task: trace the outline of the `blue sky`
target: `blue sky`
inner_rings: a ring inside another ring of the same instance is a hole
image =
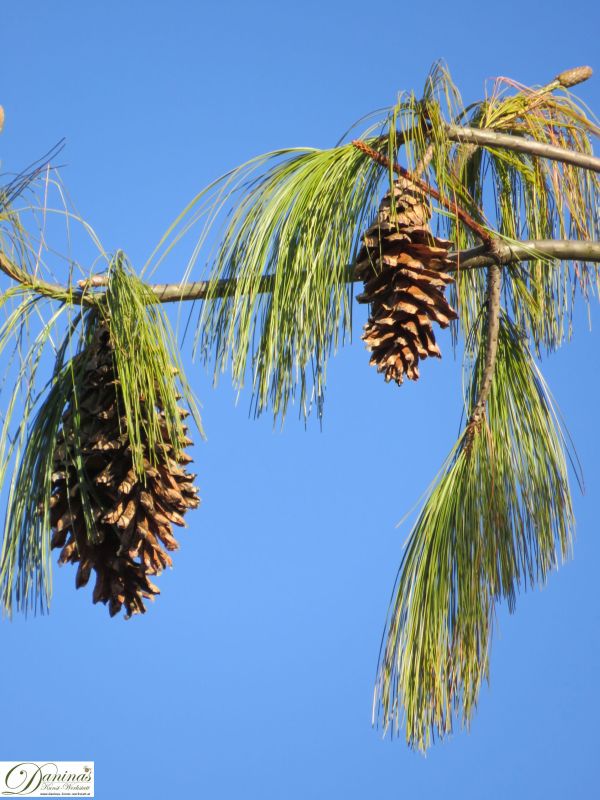
[[[225,380],[215,392],[201,366],[189,364],[188,374],[201,401],[208,440],[194,448],[203,506],[190,517],[173,570],[159,579],[162,594],[146,616],[125,622],[92,605],[89,590],[74,591],[74,569],[55,569],[55,592],[51,616],[1,623],[0,759],[95,759],[97,798],[356,798],[375,797],[538,798],[591,797],[598,786],[597,727],[600,711],[596,679],[600,665],[597,525],[600,472],[597,419],[599,337],[579,314],[573,342],[542,366],[562,410],[585,470],[586,495],[574,494],[578,526],[574,558],[539,591],[519,597],[515,616],[500,608],[492,653],[491,686],[484,688],[470,734],[460,730],[424,757],[407,750],[402,741],[386,742],[370,726],[371,694],[382,627],[407,528],[395,524],[423,493],[452,444],[460,418],[460,370],[444,338],[444,361],[425,367],[420,384],[390,387],[370,368],[359,338],[330,362],[323,431],[313,419],[306,430],[291,413],[282,433],[248,415],[250,396],[237,398]],[[109,249],[123,248],[134,264],[143,264],[162,232],[190,198],[211,179],[252,156],[281,146],[329,146],[362,114],[393,102],[398,89],[420,88],[432,61],[444,57],[466,100],[479,98],[484,79],[503,74],[525,83],[544,83],[564,68],[589,63],[598,74],[579,94],[600,113],[600,69],[597,40],[600,12],[591,0],[570,4],[439,2],[371,6],[352,1],[315,3],[67,2],[11,4],[2,10],[0,99],[7,117],[0,148],[3,170],[16,172],[66,135],[62,175],[72,199]],[[175,258],[159,277],[178,279]]]

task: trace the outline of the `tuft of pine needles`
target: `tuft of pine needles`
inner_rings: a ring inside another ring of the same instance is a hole
[[[230,180],[239,183],[242,194],[227,220],[210,273],[210,286],[201,311],[195,345],[205,360],[214,358],[215,376],[230,366],[234,385],[241,389],[250,370],[256,415],[270,407],[275,417],[283,418],[298,386],[300,414],[307,416],[313,404],[321,414],[325,387],[327,357],[351,329],[351,296],[347,281],[347,267],[355,258],[362,231],[375,211],[381,177],[376,166],[360,157],[350,144],[327,150],[308,150],[273,153],[263,157],[264,173],[253,180],[250,175],[256,164],[242,166]],[[221,279],[231,279],[229,291],[223,296],[216,290]],[[226,198],[232,203],[239,193],[233,187]],[[264,277],[273,276],[269,291],[264,290]]]
[[[156,453],[163,442],[163,428],[177,455],[181,453],[183,430],[177,403],[180,388],[200,431],[202,427],[198,408],[182,367],[178,347],[167,319],[159,305],[155,303],[151,290],[132,270],[123,253],[118,252],[109,266],[107,287],[98,310],[107,326],[114,348],[115,368],[120,380],[128,436],[131,442],[133,465],[139,475],[144,476],[144,442],[149,453]]]
[[[495,377],[489,397],[485,423],[471,439],[464,430],[426,500],[411,533],[392,598],[376,688],[374,718],[393,734],[405,723],[407,742],[424,751],[436,735],[443,736],[451,731],[455,715],[468,724],[475,707],[482,680],[488,676],[490,643],[496,603],[505,599],[512,612],[518,590],[544,582],[550,570],[567,555],[574,525],[565,453],[565,438],[546,386],[529,349],[525,333],[504,314],[501,318]],[[477,400],[483,369],[484,354],[480,336],[473,334],[477,344],[469,390],[468,411],[470,416]]]
[[[13,467],[6,513],[0,567],[0,582],[4,611],[11,615],[14,602],[21,611],[44,609],[51,593],[49,531],[49,502],[54,448],[71,376],[65,368],[64,359],[74,331],[73,325],[69,325],[62,345],[57,351],[54,372],[49,383],[38,389],[37,373],[45,355],[44,351],[51,343],[54,327],[66,310],[62,304],[41,327],[33,342],[21,356],[14,388],[8,404],[0,437],[0,453],[1,457],[0,486],[4,483],[9,466]],[[27,308],[27,299],[10,315],[0,334],[0,353],[13,338],[17,351],[37,298]],[[12,426],[13,416],[20,400],[22,404],[17,424]]]
[[[569,165],[505,149],[458,144],[450,151],[449,167],[434,172],[446,196],[472,198],[480,209],[486,209],[496,235],[510,242],[531,239],[572,238],[594,241],[600,237],[600,178],[598,174]],[[588,154],[593,152],[592,142],[600,133],[599,124],[577,97],[564,88],[526,87],[505,78],[498,78],[486,98],[467,107],[459,117],[461,123],[472,128],[484,128]],[[597,266],[584,263],[557,264],[532,253],[532,258],[519,266],[505,270],[505,301],[513,319],[530,337],[536,353],[555,350],[569,333],[573,300],[578,290],[585,300],[599,287]],[[468,335],[482,300],[484,288],[482,275],[465,272],[458,275],[456,297],[464,333]],[[472,239],[449,218],[447,232],[459,249],[469,245]]]
[[[53,221],[60,221],[65,227],[67,244],[71,240],[74,224],[81,219],[67,208],[65,195],[58,176],[48,164],[47,156],[10,181],[0,192],[0,251],[14,268],[16,284],[0,294],[0,314],[4,317],[0,329],[0,356],[4,356],[1,390],[7,397],[3,405],[0,432],[0,489],[8,484],[8,499],[0,558],[0,582],[3,610],[10,615],[15,605],[23,612],[45,610],[52,591],[48,517],[53,454],[61,418],[74,376],[73,352],[81,335],[82,310],[72,303],[71,281],[65,286],[45,280],[55,277],[49,258],[67,265],[69,277],[75,263],[69,255],[62,258],[49,245],[49,228],[56,232]],[[83,224],[86,236],[102,254],[102,248],[90,227]]]

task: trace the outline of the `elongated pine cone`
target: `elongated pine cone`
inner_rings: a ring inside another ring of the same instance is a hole
[[[77,391],[78,433],[74,425],[75,402],[72,398],[63,416],[54,456],[50,520],[53,531],[51,548],[61,548],[59,563],[77,563],[76,586],[80,588],[88,583],[92,570],[97,574],[92,601],[107,604],[112,617],[124,607],[127,619],[133,614],[145,612],[144,599],[152,598],[160,591],[149,579],[173,563],[169,552],[179,548],[170,526],[184,524],[183,513],[199,505],[198,490],[193,484],[195,476],[184,469],[192,459],[181,450],[177,457],[166,433],[166,422],[158,454],[144,453],[145,482],[134,470],[119,380],[115,370],[109,333],[106,327],[98,326],[91,343],[84,352],[84,373]],[[87,508],[78,484],[78,471],[84,471],[89,486]],[[86,533],[86,513],[93,518],[96,535],[93,543]],[[75,459],[77,434],[82,461],[78,470]],[[184,436],[180,443],[182,448],[193,443]],[[189,413],[180,408],[181,419]]]
[[[428,201],[424,194],[408,180],[401,178],[394,185],[395,209],[392,209],[390,192],[385,195],[380,205],[376,222],[364,234],[362,247],[357,259],[356,274],[364,283],[364,291],[356,300],[371,304],[371,313],[362,337],[372,354],[370,363],[385,375],[386,381],[394,380],[400,386],[405,376],[411,380],[419,378],[419,360],[430,356],[441,357],[432,328],[433,321],[446,328],[457,315],[444,297],[444,287],[453,282],[453,278],[441,270],[450,263],[448,256],[451,243],[433,236],[428,225],[431,213]]]

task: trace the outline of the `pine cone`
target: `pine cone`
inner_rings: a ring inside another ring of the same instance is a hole
[[[451,243],[433,236],[428,225],[431,213],[427,199],[421,191],[405,178],[399,178],[394,187],[395,209],[392,209],[390,192],[385,195],[380,206],[376,223],[367,230],[363,238],[364,245],[358,255],[356,273],[364,282],[364,292],[356,298],[359,302],[371,304],[371,315],[364,329],[363,339],[372,354],[370,363],[385,374],[386,381],[394,380],[400,386],[405,375],[412,381],[419,378],[419,360],[430,356],[441,357],[432,328],[432,320],[445,328],[457,315],[447,302],[443,294],[445,286],[453,282],[453,278],[440,270],[451,263],[447,256]]]
[[[149,579],[173,563],[169,552],[179,548],[171,528],[172,524],[184,525],[183,513],[200,505],[193,476],[182,466],[192,459],[181,451],[177,458],[164,428],[163,441],[155,454],[145,452],[143,481],[134,469],[119,381],[115,371],[112,348],[107,327],[99,326],[91,343],[83,354],[85,367],[77,392],[77,404],[73,398],[64,413],[54,455],[50,520],[53,531],[51,548],[61,548],[59,563],[78,563],[76,582],[77,589],[87,584],[93,569],[97,575],[92,602],[108,604],[110,616],[114,616],[124,606],[127,618],[134,614],[145,612],[144,599],[152,598],[160,591]],[[81,496],[75,457],[77,450],[82,455],[80,465],[92,490]],[[89,540],[85,518],[93,520],[94,541]],[[190,445],[191,441],[184,436],[180,443],[182,447]],[[74,413],[79,414],[79,426],[74,425]],[[189,413],[180,408],[181,418]]]

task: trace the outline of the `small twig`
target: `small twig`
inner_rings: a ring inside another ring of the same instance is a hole
[[[451,213],[456,215],[461,221],[479,237],[489,250],[493,250],[495,246],[495,240],[493,236],[462,208],[441,196],[439,192],[429,184],[417,177],[397,163],[391,164],[394,172],[412,183],[421,190],[432,197]],[[390,168],[390,161],[386,156],[372,148],[362,140],[353,140],[352,145],[364,153],[377,163],[386,168]]]
[[[17,283],[22,285],[41,295],[65,302],[83,303],[87,305],[93,304],[93,298],[88,295],[89,300],[83,297],[81,293],[74,292],[68,287],[52,283],[36,278],[26,271],[16,265],[2,253],[0,251],[0,270]]]
[[[487,403],[492,386],[496,361],[497,357],[500,316],[501,270],[498,264],[493,264],[488,268],[486,298],[486,324],[485,363],[477,398],[465,429],[465,452],[470,453],[473,440],[483,421]]]
[[[105,274],[101,275],[94,275],[88,278],[77,281],[77,285],[83,290],[93,288],[103,287],[108,285],[108,275]]]

